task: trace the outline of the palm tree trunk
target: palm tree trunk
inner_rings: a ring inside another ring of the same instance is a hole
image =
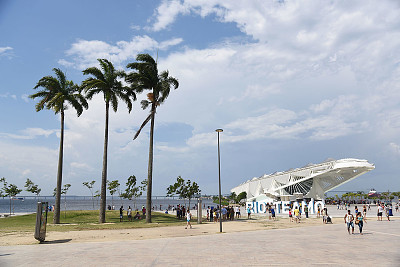
[[[60,222],[60,210],[61,194],[62,178],[63,158],[63,151],[64,131],[64,110],[61,110],[61,127],[60,140],[59,153],[58,168],[57,177],[56,196],[56,200],[54,214],[53,220],[53,224],[59,224]]]
[[[108,138],[108,133],[109,113],[109,102],[106,102],[106,108],[105,129],[104,147],[103,158],[103,166],[102,175],[101,196],[100,206],[99,217],[99,223],[105,223],[106,200],[106,195],[107,175],[107,158]]]
[[[153,161],[153,141],[154,127],[154,123],[156,107],[155,103],[153,100],[151,112],[152,112],[151,122],[150,133],[149,156],[148,169],[147,192],[146,211],[146,223],[151,223],[151,217],[152,197],[152,181]]]

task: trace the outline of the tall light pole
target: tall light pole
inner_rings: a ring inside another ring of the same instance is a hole
[[[223,132],[223,129],[216,129],[216,131],[218,134],[218,164],[219,182],[219,211],[220,229],[221,234],[222,232],[222,214],[221,209],[222,211],[221,198],[221,180],[220,163],[220,145],[219,138],[220,132]]]

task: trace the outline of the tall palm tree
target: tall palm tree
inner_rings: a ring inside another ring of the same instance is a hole
[[[61,113],[61,131],[59,151],[58,168],[57,176],[56,197],[55,209],[53,221],[54,224],[60,224],[60,212],[61,190],[62,179],[63,157],[64,129],[64,113],[68,108],[68,104],[72,106],[76,111],[79,117],[82,113],[84,108],[88,109],[88,104],[85,98],[81,94],[80,88],[74,82],[67,80],[65,75],[58,67],[53,69],[57,77],[50,76],[46,76],[40,79],[34,88],[35,89],[41,87],[43,89],[34,94],[28,96],[33,99],[38,98],[42,98],[36,105],[36,110],[37,112],[45,108],[53,110],[56,114]]]
[[[152,182],[153,160],[153,147],[154,125],[155,116],[157,107],[165,101],[169,95],[171,88],[177,89],[179,85],[178,80],[170,76],[168,71],[163,71],[158,74],[157,62],[148,54],[138,54],[136,58],[136,62],[128,64],[127,67],[135,71],[128,74],[125,80],[130,84],[131,88],[137,92],[141,92],[145,90],[150,90],[151,92],[147,94],[148,100],[142,100],[141,103],[143,110],[150,106],[151,106],[150,113],[137,132],[134,139],[136,139],[145,125],[151,120],[150,133],[149,158],[148,167],[147,191],[146,212],[146,222],[151,223],[151,212]]]
[[[106,198],[107,178],[107,160],[108,138],[109,110],[110,104],[115,113],[118,108],[118,99],[122,99],[126,104],[130,113],[132,109],[132,101],[136,100],[136,96],[133,90],[127,86],[123,86],[122,82],[117,78],[124,78],[126,75],[124,71],[117,71],[111,62],[106,59],[98,59],[101,69],[94,67],[88,68],[82,72],[85,75],[91,75],[94,77],[91,77],[82,82],[82,87],[86,93],[86,98],[90,100],[95,95],[99,93],[103,93],[106,108],[105,121],[105,134],[104,143],[103,162],[100,206],[99,217],[99,223],[105,223]]]

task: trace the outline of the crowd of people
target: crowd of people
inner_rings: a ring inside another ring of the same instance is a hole
[[[146,209],[143,205],[142,208],[142,216],[137,208],[134,212],[135,214],[136,215],[132,216],[132,210],[131,206],[128,206],[127,212],[126,212],[128,220],[128,221],[132,221],[132,219],[140,219],[145,218],[146,213]],[[122,206],[121,205],[119,211],[120,217],[120,222],[123,222],[124,218],[124,207]]]
[[[367,223],[366,216],[367,218],[367,210],[370,210],[370,204],[365,204],[367,205],[363,205],[362,212],[361,212],[356,205],[354,208],[354,215],[352,214],[351,209],[348,208],[346,215],[344,216],[344,220],[347,226],[347,230],[349,234],[355,234],[354,233],[354,229],[356,224],[358,226],[360,235],[363,235],[364,222]],[[377,220],[382,222],[383,218],[383,213],[389,222],[392,215],[393,217],[393,208],[391,203],[383,204],[385,203],[377,203]],[[399,203],[395,203],[395,211],[398,212],[399,210]],[[351,233],[350,232],[351,229]]]
[[[371,208],[370,204],[365,204],[360,208],[355,204],[353,214],[350,208],[350,204],[346,203],[343,204],[347,211],[344,220],[349,234],[354,234],[354,229],[357,225],[361,236],[362,235],[364,224],[367,223],[367,213]],[[215,207],[209,205],[206,210],[206,217],[208,222],[217,222],[237,219],[241,218],[240,206],[224,206],[220,209],[219,204]],[[306,204],[304,207],[300,206],[289,206],[289,222],[300,223],[304,212],[304,218],[309,218],[309,208]],[[377,213],[378,221],[382,221],[384,215],[389,222],[392,215],[393,217],[393,209],[397,212],[399,212],[399,203],[396,203],[393,208],[392,204],[377,203]],[[171,209],[176,212],[177,219],[186,219],[187,223],[185,229],[191,229],[192,227],[191,223],[192,215],[189,209],[182,205],[170,206],[166,209],[166,213]],[[146,209],[143,205],[141,212],[137,209],[133,212],[131,207],[129,206],[126,213],[129,222],[131,220],[145,218],[146,213]],[[317,208],[316,217],[318,218],[322,217],[322,221],[324,224],[333,222],[328,213],[327,207],[322,207],[318,205]],[[268,215],[268,220],[276,220],[276,213],[274,205],[266,204],[265,211]],[[122,205],[119,210],[120,212],[120,221],[122,222],[124,218],[124,209]],[[247,218],[250,219],[252,213],[250,207],[246,207]],[[341,211],[342,207],[338,205],[337,209]],[[160,204],[160,209],[162,208]]]
[[[222,217],[222,221],[231,220],[237,219],[241,217],[240,210],[239,206],[222,206],[221,210],[219,209],[219,205],[216,206],[218,207],[212,207],[208,206],[206,215],[207,217],[207,221],[214,222],[219,222],[220,220],[220,213]]]

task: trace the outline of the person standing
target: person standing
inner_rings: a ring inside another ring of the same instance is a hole
[[[272,218],[272,214],[271,207],[269,203],[267,203],[267,207],[269,214],[269,220],[273,219]]]
[[[350,227],[352,227],[352,234],[354,234],[354,217],[351,213],[351,210],[349,209],[347,214],[344,216],[344,220],[347,225],[347,229],[349,234],[350,234]]]
[[[358,214],[356,216],[356,224],[358,224],[360,235],[363,235],[362,231],[363,227],[363,222],[365,221],[366,223],[366,221],[365,217],[360,213],[362,212],[358,212]]]
[[[238,219],[240,216],[240,210],[239,206],[235,206],[235,210],[236,218]]]
[[[377,209],[377,213],[378,221],[382,221],[383,208],[382,205],[378,205]]]
[[[248,220],[249,219],[250,219],[251,212],[250,207],[247,207]]]
[[[271,206],[270,211],[271,209],[271,215],[273,220],[275,221],[276,219],[275,211],[274,206]]]
[[[323,223],[326,224],[327,222],[328,215],[327,210],[327,209],[325,206],[322,211],[323,219]]]
[[[307,205],[305,205],[304,210],[306,217],[307,218],[309,218],[308,214],[309,210],[309,209]]]
[[[124,221],[123,220],[123,209],[124,211],[123,206],[121,206],[119,210],[120,212],[120,222]]]
[[[130,206],[129,205],[127,212],[128,221],[132,221],[132,210]]]
[[[227,216],[228,212],[226,208],[224,207],[226,206],[223,206],[221,211],[222,213],[222,219],[223,221],[227,220]]]
[[[189,209],[187,209],[186,217],[187,221],[187,226],[184,228],[187,229],[190,225],[190,229],[192,229],[191,223],[190,222],[191,218],[191,214]]]
[[[289,209],[289,221],[292,222],[293,222],[293,220],[292,209]]]
[[[145,206],[142,206],[142,210],[143,218],[145,217],[146,211],[146,210]]]

